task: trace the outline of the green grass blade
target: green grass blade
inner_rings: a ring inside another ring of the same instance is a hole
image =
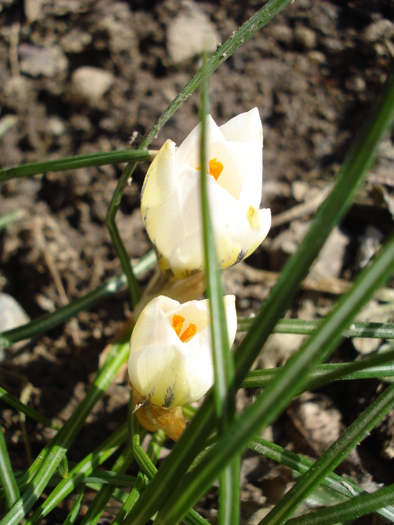
[[[207,149],[207,117],[209,110],[209,94],[208,77],[206,69],[206,59],[204,55],[203,76],[201,94],[201,113],[200,117],[201,125],[200,161],[201,171],[200,181],[204,255],[205,265],[205,275],[210,308],[211,328],[211,336],[215,379],[213,387],[213,395],[216,414],[220,434],[225,433],[235,414],[234,362],[229,346],[226,317],[224,305],[220,271],[217,260],[214,237],[210,215],[207,187],[208,160],[206,155]],[[219,496],[218,525],[237,525],[239,521],[240,481],[240,457],[235,457],[232,462],[219,476]]]
[[[115,216],[119,206],[119,203],[116,207],[114,203],[114,198],[112,198],[106,216],[106,224],[110,234],[113,245],[121,263],[122,269],[125,274],[127,279],[131,303],[132,307],[135,308],[139,301],[140,297],[140,293],[138,284],[132,266],[131,266],[129,257],[121,239],[119,231],[115,221]]]
[[[250,406],[211,450],[190,475],[179,484],[158,514],[157,523],[161,525],[175,523],[182,517],[186,510],[200,497],[235,454],[241,452],[246,446],[253,435],[269,424],[277,417],[306,382],[305,370],[326,358],[336,347],[341,338],[341,333],[362,306],[367,302],[374,292],[394,270],[394,236],[378,254],[371,266],[363,270],[355,282],[353,287],[339,302],[333,311],[328,315],[318,331],[304,344],[296,355],[292,356],[277,376],[267,387],[254,404]]]
[[[60,482],[44,502],[25,523],[27,525],[32,525],[37,523],[48,514],[81,483],[100,465],[106,461],[119,447],[123,441],[127,438],[127,426],[124,424],[91,453],[86,456],[83,460],[74,467],[67,477]]]
[[[96,525],[100,518],[106,506],[114,491],[114,487],[110,485],[103,486],[90,505],[88,510],[81,522],[81,525]],[[118,458],[115,463],[112,470],[113,474],[121,474],[125,473],[133,459],[133,452],[130,446],[128,444]],[[126,434],[127,432],[127,426],[126,428]]]
[[[371,165],[375,157],[375,153],[378,142],[392,121],[394,109],[394,74],[387,79],[380,99],[372,114],[361,130],[347,155],[336,184],[334,188],[317,212],[314,220],[297,251],[289,260],[284,269],[278,282],[256,316],[252,326],[239,347],[235,357],[237,376],[241,382],[244,378],[279,319],[289,307],[296,295],[299,285],[306,276],[310,266],[318,254],[332,228],[337,225],[349,207],[362,176]]]
[[[20,521],[29,511],[35,503],[47,485],[68,448],[82,427],[86,419],[95,405],[102,396],[121,366],[126,360],[128,355],[129,347],[128,343],[113,345],[111,354],[113,358],[107,362],[101,369],[85,398],[80,404],[76,410],[53,439],[44,449],[33,464],[31,469],[35,474],[26,491],[1,521],[0,525],[17,525]],[[40,469],[35,473],[38,464]]]
[[[349,501],[313,512],[307,515],[291,519],[286,522],[290,525],[332,525],[346,522],[376,511],[394,503],[394,483],[371,494],[362,494],[353,498]]]
[[[0,182],[50,172],[56,172],[95,166],[100,166],[135,161],[151,161],[154,155],[147,151],[137,150],[122,150],[109,152],[79,155],[61,159],[32,163],[4,169],[0,169]]]
[[[74,525],[81,511],[85,487],[81,485],[81,486],[77,488],[77,493],[71,509],[63,525]]]
[[[95,290],[60,308],[54,312],[44,315],[37,319],[25,325],[2,333],[0,333],[0,345],[5,348],[10,346],[16,342],[43,334],[48,330],[63,323],[76,315],[80,312],[89,309],[115,294],[128,283],[125,274],[112,278],[105,284],[99,287]],[[134,270],[137,277],[141,275],[154,266],[157,261],[156,256],[153,251],[150,251],[135,264]]]
[[[12,467],[2,429],[0,429],[0,483],[3,488],[8,508],[11,508],[19,498],[20,496],[19,490]]]
[[[286,466],[302,474],[306,472],[313,464],[313,461],[298,455],[275,444],[258,437],[256,437],[249,446],[250,449],[276,462]],[[366,492],[349,478],[343,478],[336,474],[330,473],[324,479],[322,483],[327,487],[348,499],[352,499],[357,494],[362,494]],[[394,507],[388,507],[377,512],[394,523]]]
[[[208,75],[204,73],[201,94],[201,134],[200,155],[201,175],[200,180],[204,254],[205,268],[205,276],[210,308],[212,348],[213,355],[215,380],[213,388],[214,403],[220,431],[224,430],[233,417],[234,411],[234,367],[233,358],[230,352],[227,330],[226,316],[223,301],[223,292],[220,271],[218,266],[207,191],[207,171],[208,161],[206,153],[207,133],[207,119],[209,103]],[[205,73],[207,68],[202,68]]]
[[[21,412],[32,419],[43,424],[44,426],[58,430],[60,427],[54,423],[44,416],[29,407],[23,403],[18,399],[4,389],[0,387],[0,399],[6,403],[10,406]]]
[[[382,379],[386,377],[393,377],[394,371],[394,350],[390,350],[368,356],[354,362],[348,363],[334,363],[319,365],[307,372],[308,376],[308,380],[304,387],[306,391],[314,389],[336,380],[367,379],[373,378]],[[242,384],[242,388],[260,388],[266,386],[280,371],[280,367],[275,369],[255,370],[249,372],[247,377]]]
[[[278,525],[284,523],[287,519],[306,498],[310,494],[314,491],[324,478],[329,473],[337,467],[355,446],[359,444],[385,415],[389,412],[394,405],[394,385],[390,385],[349,427],[340,437],[314,464],[297,482],[286,494],[268,515],[261,521],[259,525]]]
[[[343,332],[343,336],[348,338],[359,337],[371,338],[394,339],[394,323],[360,322],[354,322],[348,329]],[[273,331],[274,333],[287,334],[310,335],[321,325],[321,320],[312,320],[290,319],[285,318],[278,321]],[[238,318],[238,331],[243,332],[248,331],[254,322],[254,318]]]
[[[296,293],[297,289],[306,275],[308,270],[331,230],[338,222],[348,208],[353,194],[364,172],[372,162],[377,143],[391,122],[394,105],[394,76],[390,76],[387,80],[380,100],[366,124],[362,129],[348,155],[335,188],[318,211],[314,222],[295,255],[288,262],[281,278],[262,307],[258,316],[258,322],[254,322],[253,326],[236,353],[236,384],[240,385],[276,323],[290,304]],[[166,501],[174,486],[183,475],[203,445],[215,421],[210,395],[187,428],[184,434],[172,451],[171,460],[164,463],[155,479],[149,485],[131,513],[134,525],[143,525]],[[358,161],[361,154],[362,162]],[[243,351],[248,352],[244,357]]]

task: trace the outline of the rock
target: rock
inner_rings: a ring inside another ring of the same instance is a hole
[[[366,228],[364,233],[359,237],[360,245],[357,254],[357,263],[360,268],[364,268],[370,261],[380,248],[383,241],[384,237],[383,233],[372,225],[368,225]]]
[[[114,83],[114,77],[111,72],[90,66],[83,66],[73,72],[69,92],[70,100],[75,103],[80,103],[87,102],[93,105],[97,104]]]
[[[322,279],[339,278],[343,265],[346,248],[349,243],[349,237],[341,232],[336,226],[328,237],[316,261],[313,265],[308,277],[318,280]]]
[[[317,44],[317,36],[315,32],[308,28],[304,27],[297,27],[294,32],[294,38],[296,43],[300,46],[306,49],[310,50],[315,48]]]
[[[346,86],[348,90],[357,93],[361,93],[365,91],[366,89],[366,84],[365,80],[361,77],[352,77],[346,80]]]
[[[64,134],[65,130],[65,126],[61,119],[59,117],[55,116],[50,116],[52,117],[48,118],[47,124],[47,128],[51,135],[58,137]]]
[[[0,293],[0,333],[2,333],[30,322],[30,318],[16,300],[11,296],[4,293]],[[3,361],[5,357],[4,348],[2,345],[0,336],[0,361]],[[20,345],[22,341],[17,344]]]
[[[61,44],[65,52],[69,53],[73,53],[77,54],[82,52],[86,46],[90,44],[92,40],[92,36],[89,32],[84,32],[78,29],[74,29],[68,33],[61,39]]]
[[[11,296],[5,293],[0,293],[0,333],[4,332],[25,324],[30,321],[29,317],[24,310],[15,299]]]
[[[279,42],[288,45],[292,43],[293,39],[293,33],[290,27],[283,25],[277,25],[272,27],[272,33],[274,38]]]
[[[27,21],[31,24],[33,22],[37,19],[40,12],[42,8],[44,1],[45,0],[24,0],[24,10]]]
[[[374,42],[384,37],[389,38],[394,35],[394,24],[389,20],[385,19],[381,19],[371,24],[365,28],[362,35],[364,40],[370,42]]]
[[[191,1],[187,1],[182,4],[183,9],[179,15],[169,24],[167,32],[167,49],[170,59],[173,64],[178,64],[190,59],[204,51],[211,52],[215,51],[217,45],[220,41],[220,37],[208,16],[200,10],[197,4]]]
[[[310,51],[308,54],[308,56],[312,63],[319,65],[323,64],[326,62],[326,58],[324,54],[322,52],[318,51]]]
[[[24,73],[33,77],[37,77],[41,75],[49,78],[53,78],[58,74],[67,70],[68,66],[68,61],[62,50],[59,46],[47,47],[43,47],[27,44],[21,44],[19,48],[20,69],[22,73]]]

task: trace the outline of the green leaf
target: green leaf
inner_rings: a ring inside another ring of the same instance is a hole
[[[19,498],[20,496],[19,490],[12,467],[2,429],[0,427],[0,482],[3,488],[5,495],[8,508],[11,508]]]
[[[390,339],[394,339],[394,323],[359,322],[354,322],[348,329],[343,332],[343,336],[348,338],[357,337],[373,338]],[[321,320],[312,320],[290,319],[285,318],[278,321],[273,331],[275,333],[288,334],[310,335],[321,325]],[[238,331],[243,332],[248,331],[254,322],[254,318],[238,318]]]
[[[394,270],[394,236],[379,253],[371,266],[363,270],[355,282],[353,287],[339,302],[335,308],[326,318],[319,329],[286,364],[252,405],[231,426],[228,431],[209,452],[198,466],[179,484],[158,514],[157,523],[161,525],[175,523],[181,519],[185,512],[209,487],[220,471],[226,466],[233,456],[244,449],[253,435],[272,422],[283,410],[306,382],[305,372],[312,366],[325,359],[333,352],[341,338],[341,333],[362,306],[367,302],[374,292]]]
[[[110,356],[99,372],[88,393],[73,414],[36,459],[30,470],[31,474],[27,490],[0,522],[0,525],[17,525],[20,521],[30,510],[42,493],[66,453],[68,448],[78,433],[97,402],[102,396],[113,378],[127,358],[129,347],[128,343],[114,344],[111,349]]]
[[[347,157],[334,189],[316,214],[315,220],[296,253],[288,262],[279,281],[273,289],[269,298],[262,306],[253,325],[236,353],[236,384],[240,385],[275,325],[291,303],[301,283],[331,230],[340,220],[348,208],[363,174],[373,161],[377,144],[391,122],[394,104],[394,77],[390,76],[386,82],[381,98],[368,121],[359,134]],[[163,506],[179,481],[201,448],[215,422],[211,396],[209,396],[172,451],[171,458],[164,463],[155,478],[149,485],[129,516],[128,523],[143,525],[157,510]],[[234,440],[228,437],[227,453],[231,448]],[[273,2],[269,2],[263,9],[272,7]],[[237,427],[236,432],[243,430]]]
[[[381,379],[392,377],[394,376],[394,350],[390,350],[371,355],[354,362],[348,363],[334,363],[319,365],[307,372],[308,378],[307,382],[304,386],[305,390],[311,390],[322,386],[330,382],[337,380],[364,379],[376,378]],[[275,369],[255,370],[248,373],[247,377],[241,385],[245,388],[252,388],[265,387],[280,371],[280,367]]]
[[[286,466],[302,474],[306,472],[315,463],[311,460],[303,457],[283,448],[276,444],[267,441],[261,438],[257,437],[252,442],[248,448],[255,451],[274,461]],[[322,483],[327,487],[348,499],[352,499],[355,495],[364,493],[364,490],[361,488],[349,478],[343,478],[336,474],[330,473],[323,479]],[[391,506],[377,511],[384,517],[394,522],[394,510]]]
[[[7,347],[18,341],[31,338],[44,333],[48,330],[65,322],[76,315],[80,312],[89,309],[115,294],[127,284],[127,280],[125,275],[112,278],[106,283],[95,290],[60,308],[54,312],[45,315],[23,326],[4,332],[0,334],[0,346]],[[157,261],[156,256],[153,251],[150,251],[135,264],[134,271],[136,276],[140,276],[155,265]]]
[[[332,525],[346,522],[376,511],[394,503],[394,484],[380,489],[371,494],[363,494],[353,497],[350,501],[346,502],[313,512],[307,515],[291,519],[286,522],[290,525]]]
[[[0,182],[2,182],[16,178],[20,178],[50,172],[56,172],[94,166],[100,166],[135,161],[148,161],[152,159],[152,154],[147,151],[135,150],[122,150],[118,151],[80,155],[66,158],[28,164],[4,169],[0,169]]]

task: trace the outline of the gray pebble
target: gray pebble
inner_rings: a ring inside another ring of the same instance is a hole
[[[294,32],[294,37],[297,44],[306,49],[310,50],[315,48],[317,44],[317,36],[315,32],[308,28],[304,27],[297,27]]]

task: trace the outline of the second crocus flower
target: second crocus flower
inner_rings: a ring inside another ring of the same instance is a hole
[[[181,406],[201,398],[213,384],[214,377],[209,306],[208,300],[192,301],[183,304],[164,296],[159,296],[151,301],[144,309],[140,315],[131,336],[128,366],[129,375],[132,385],[146,401],[159,407],[169,408],[175,406]],[[237,322],[234,296],[230,295],[224,297],[229,342],[231,346],[236,334]]]
[[[208,195],[217,255],[221,268],[226,268],[247,257],[261,244],[270,229],[271,214],[269,209],[259,209],[262,195],[262,148],[263,134],[259,111],[255,108],[249,112],[238,115],[219,128],[209,114],[207,118],[207,177]],[[153,161],[147,173],[142,191],[141,205],[142,217],[149,236],[158,251],[159,265],[163,271],[171,270],[175,276],[182,278],[197,270],[203,270],[202,224],[200,194],[200,125],[198,125],[177,149],[174,142],[167,140]]]

